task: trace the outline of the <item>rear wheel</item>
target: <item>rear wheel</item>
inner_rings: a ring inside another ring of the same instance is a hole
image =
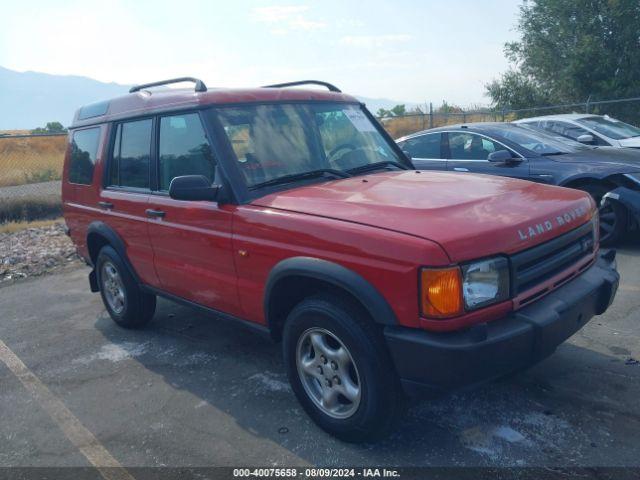
[[[324,430],[345,441],[358,442],[374,440],[388,433],[395,423],[402,402],[397,377],[380,330],[356,304],[338,296],[326,295],[317,295],[304,300],[294,308],[288,316],[284,331],[283,348],[286,368],[293,390],[302,406],[312,419]]]
[[[96,269],[98,282],[102,299],[105,306],[112,319],[119,325],[126,328],[139,328],[147,324],[155,314],[156,300],[155,296],[142,291],[117,252],[110,246],[105,246],[100,250],[96,262]]]
[[[608,201],[603,207],[601,204],[602,199],[609,190],[606,186],[597,184],[589,184],[579,188],[590,194],[598,206],[600,226],[600,243],[604,246],[609,246],[617,242],[626,231],[627,221],[627,211],[625,207],[617,202],[613,201]]]

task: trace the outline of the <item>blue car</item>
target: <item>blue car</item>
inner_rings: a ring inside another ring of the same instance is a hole
[[[417,169],[481,173],[519,178],[536,182],[579,189],[590,193],[600,208],[601,244],[612,245],[628,230],[637,228],[640,223],[640,151],[633,149],[588,146],[565,138],[558,138],[534,128],[510,123],[473,123],[447,126],[418,132],[395,140],[401,148],[411,159]]]

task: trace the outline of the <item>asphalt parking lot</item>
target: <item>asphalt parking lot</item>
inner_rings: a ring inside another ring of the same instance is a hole
[[[640,300],[640,242],[636,239],[619,249],[618,262],[623,281],[615,303],[605,315],[597,317],[546,360],[530,370],[470,392],[413,404],[393,435],[381,443],[365,445],[344,444],[323,433],[307,418],[290,391],[283,370],[279,347],[242,328],[212,319],[167,301],[160,301],[154,322],[141,332],[119,329],[105,314],[99,295],[89,293],[84,266],[0,287],[0,340],[6,347],[0,366],[0,466],[89,466],[85,450],[77,445],[89,437],[96,459],[114,459],[123,466],[282,466],[286,465],[351,466],[640,466],[640,363]]]

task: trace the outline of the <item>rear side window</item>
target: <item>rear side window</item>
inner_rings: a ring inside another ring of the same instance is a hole
[[[435,133],[433,134],[428,134],[408,139],[400,144],[402,150],[408,153],[412,158],[421,159],[441,159],[441,133]]]
[[[150,118],[144,120],[122,123],[117,126],[112,158],[110,163],[109,178],[109,185],[134,188],[149,189],[150,181],[150,159],[152,126],[153,122]]]
[[[172,179],[178,176],[189,175],[204,175],[212,184],[215,179],[215,164],[210,146],[197,113],[162,117],[160,121],[159,154],[159,189],[167,192]]]
[[[88,185],[92,183],[100,136],[100,127],[74,131],[72,138],[69,172],[69,182]]]

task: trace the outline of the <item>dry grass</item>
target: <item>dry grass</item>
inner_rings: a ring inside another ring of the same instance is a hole
[[[0,187],[7,186],[41,182],[60,179],[62,171],[66,142],[66,136],[48,136],[46,137],[32,137],[22,138],[0,137]]]
[[[61,217],[53,219],[45,220],[30,221],[8,222],[9,223],[0,224],[0,234],[7,233],[14,233],[30,228],[34,228],[47,227],[53,225],[57,223],[61,223],[65,220]]]
[[[0,200],[0,223],[30,221],[38,219],[47,219],[56,218],[62,215],[62,207],[60,195],[48,195],[44,196],[36,195],[29,195]]]
[[[422,115],[398,117],[390,117],[382,119],[382,124],[389,134],[395,139],[422,130],[460,123],[467,123],[493,121],[502,121],[501,115],[485,114],[480,114],[454,115],[434,114],[432,124],[430,124],[428,115],[422,116]],[[505,118],[505,121],[510,121],[510,118]]]

